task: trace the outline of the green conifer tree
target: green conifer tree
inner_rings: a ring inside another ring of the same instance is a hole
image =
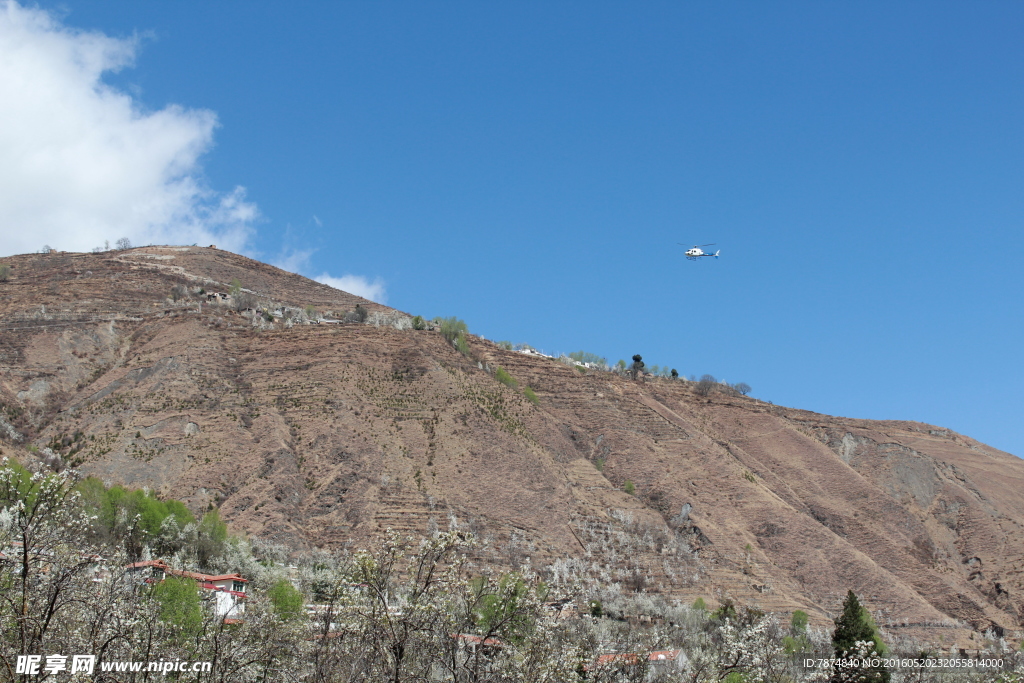
[[[836,628],[833,634],[833,644],[836,658],[840,660],[860,660],[858,666],[842,666],[837,662],[829,683],[890,683],[890,673],[884,663],[878,662],[878,666],[862,660],[878,660],[886,651],[869,612],[861,605],[855,593],[850,589],[843,605],[843,613],[835,622]],[[856,644],[865,642],[870,644],[866,649]]]

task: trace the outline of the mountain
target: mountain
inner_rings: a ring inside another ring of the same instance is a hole
[[[825,625],[851,587],[889,631],[968,648],[974,631],[991,629],[1019,638],[1024,617],[1024,461],[946,429],[914,422],[845,419],[777,406],[720,387],[703,397],[694,383],[666,378],[630,378],[507,350],[470,334],[465,356],[437,331],[408,329],[408,315],[252,260],[210,247],[149,247],[92,254],[36,254],[7,257],[11,276],[0,284],[0,434],[3,452],[182,499],[198,513],[216,505],[234,529],[302,547],[357,547],[389,527],[417,534],[454,525],[477,534],[476,561],[502,568],[525,561],[691,602],[699,596],[712,604],[726,598],[782,613],[801,608]],[[307,306],[316,309],[315,318],[342,319],[360,305],[368,322],[308,324]],[[499,383],[499,366],[511,377]]]

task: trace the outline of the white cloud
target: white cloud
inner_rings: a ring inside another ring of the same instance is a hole
[[[171,105],[159,111],[147,111],[131,95],[104,84],[103,75],[132,65],[138,46],[138,39],[121,39],[65,27],[46,11],[24,7],[11,0],[0,0],[0,225],[0,254],[36,251],[45,243],[62,250],[84,251],[125,236],[135,243],[213,243],[236,252],[245,249],[259,212],[240,186],[227,193],[216,193],[203,182],[198,159],[210,149],[217,121],[214,112]]]
[[[316,249],[297,249],[288,247],[283,249],[280,255],[273,261],[273,265],[288,272],[300,274],[308,270],[311,256],[315,253]]]
[[[302,243],[302,238],[293,234],[290,225],[285,231],[282,250],[272,264],[289,272],[304,274],[319,282],[340,290],[383,304],[387,300],[386,283],[378,277],[370,281],[367,277],[351,274],[346,274],[336,278],[325,271],[315,278],[313,275],[312,256],[318,250],[314,248],[303,249],[296,247],[295,243]],[[318,226],[323,224],[314,216]]]
[[[103,75],[132,66],[139,46],[137,38],[123,39],[67,27],[44,10],[24,7],[11,0],[0,0],[0,255],[36,251],[45,244],[61,250],[84,251],[127,236],[133,243],[214,244],[231,251],[245,251],[260,213],[240,186],[227,193],[211,190],[203,180],[199,160],[211,148],[217,121],[214,112],[171,105],[159,111],[147,111],[133,96],[103,83]],[[317,281],[383,304],[386,293],[384,281],[348,274],[336,278],[324,272]],[[291,272],[310,272],[311,249],[286,248],[276,265]],[[312,221],[320,228],[323,223],[315,214]]]
[[[372,282],[362,276],[347,274],[340,277],[334,277],[324,273],[313,279],[336,289],[345,291],[381,304],[385,303],[387,298],[385,282],[379,278],[375,278]]]

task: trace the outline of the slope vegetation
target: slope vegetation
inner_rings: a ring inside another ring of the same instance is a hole
[[[360,324],[310,324],[297,312],[309,306],[339,319],[356,306],[402,318],[389,309],[246,258],[211,248],[153,247],[106,253],[11,256],[12,278],[0,284],[0,434],[7,452],[184,500],[198,513],[216,505],[235,529],[306,547],[357,546],[389,527],[415,533],[456,526],[478,536],[477,560],[500,567],[529,562],[690,601],[731,599],[781,613],[803,608],[820,624],[836,614],[848,588],[856,591],[887,627],[936,641],[969,643],[971,629],[1017,634],[1024,618],[1024,461],[939,427],[909,422],[852,420],[775,406],[724,391],[701,398],[689,382],[657,378],[644,382],[507,351],[472,336],[468,358],[436,332]],[[274,317],[209,301],[197,291],[227,292],[235,279]],[[498,366],[510,373],[518,387],[495,381]],[[177,284],[188,292],[175,303],[167,296]],[[521,391],[527,385],[537,393],[536,406]]]

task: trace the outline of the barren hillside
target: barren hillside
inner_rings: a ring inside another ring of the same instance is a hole
[[[700,596],[711,602],[727,597],[782,613],[802,607],[821,623],[836,612],[847,589],[854,588],[887,627],[969,647],[969,630],[995,627],[1016,635],[1024,624],[1024,461],[944,429],[919,423],[844,419],[776,406],[724,391],[700,398],[688,382],[658,378],[638,382],[606,372],[578,370],[550,359],[524,356],[471,336],[472,358],[460,354],[436,332],[352,323],[309,325],[297,311],[308,306],[340,318],[359,303],[373,313],[391,310],[243,257],[208,247],[153,247],[97,254],[21,255],[0,260],[12,266],[11,279],[0,283],[0,432],[4,451],[76,467],[82,472],[182,499],[199,511],[216,504],[235,529],[304,546],[357,545],[388,527],[420,532],[457,523],[479,535],[478,560],[505,567],[525,560],[691,601]],[[235,278],[265,308],[280,314],[272,321],[197,293],[227,292]],[[495,381],[499,365],[518,381],[518,388]],[[175,303],[167,297],[176,284],[189,292]],[[528,385],[537,392],[537,406],[521,390]]]

